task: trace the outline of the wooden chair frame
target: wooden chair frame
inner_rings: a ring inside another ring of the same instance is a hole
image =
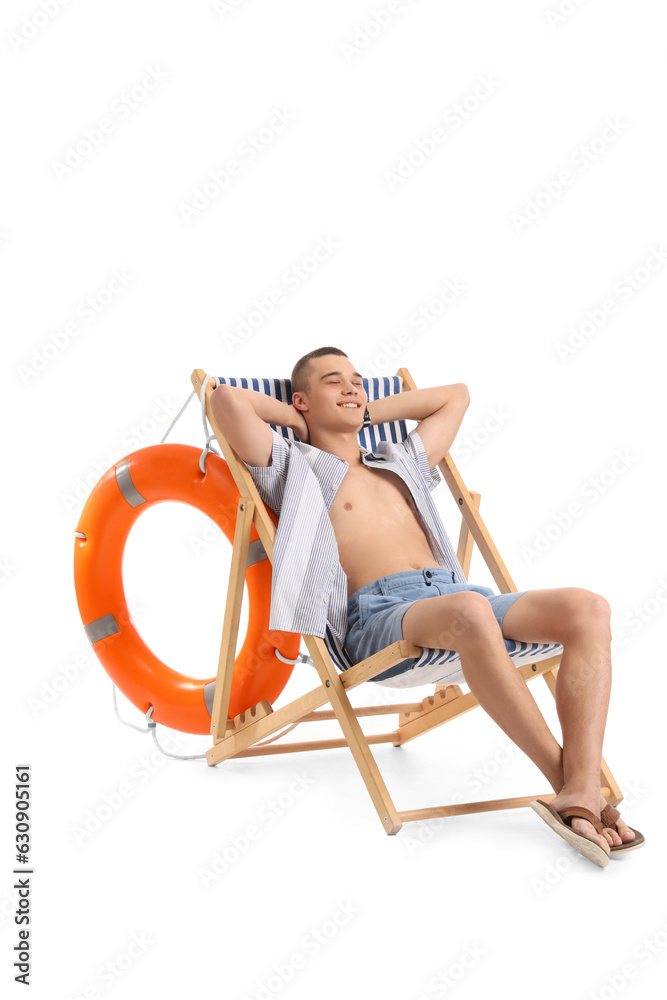
[[[463,693],[458,685],[436,685],[434,694],[418,702],[360,707],[352,707],[347,692],[404,659],[419,656],[422,648],[402,639],[341,673],[336,667],[321,637],[302,635],[320,679],[319,686],[275,710],[266,700],[232,720],[227,715],[229,704],[251,528],[253,522],[271,563],[276,530],[249,472],[217,426],[210,410],[211,385],[205,389],[206,414],[240,494],[211,720],[211,735],[215,744],[205,754],[210,767],[230,758],[346,747],[350,749],[387,835],[397,834],[404,822],[527,806],[537,795],[490,800],[399,811],[394,806],[369,745],[389,742],[398,747],[479,705],[471,692]],[[467,579],[473,547],[476,543],[501,593],[513,592],[517,589],[479,513],[480,493],[468,491],[448,452],[438,466],[463,517],[456,554]],[[340,723],[344,738],[262,745],[273,734],[292,724],[335,719]],[[542,675],[554,697],[560,654],[541,661],[516,667],[527,681]],[[391,714],[398,712],[398,728],[383,734],[365,735],[358,721],[361,717]],[[622,794],[603,758],[601,768],[602,793],[612,806],[621,802]],[[406,367],[398,369],[403,391],[417,389]],[[194,370],[190,378],[198,396],[206,376],[203,370]],[[552,800],[554,791],[538,794],[544,801]]]

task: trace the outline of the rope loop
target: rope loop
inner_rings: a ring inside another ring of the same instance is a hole
[[[205,466],[206,456],[209,451],[219,454],[217,450],[211,447],[210,443],[215,437],[214,433],[209,434],[206,414],[205,397],[206,390],[210,378],[214,377],[206,374],[200,389],[200,397],[202,420],[205,437],[205,446],[200,456],[199,463],[200,471],[205,474]]]

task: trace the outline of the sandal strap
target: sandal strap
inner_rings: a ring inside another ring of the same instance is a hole
[[[571,827],[571,822],[566,822],[574,818],[581,818],[590,822],[597,834],[602,834],[603,830],[602,824],[599,818],[586,808],[577,806],[572,806],[559,811],[559,814],[566,824]]]
[[[616,829],[616,823],[620,816],[620,812],[608,803],[601,812],[601,821],[604,827],[607,827],[611,829]]]

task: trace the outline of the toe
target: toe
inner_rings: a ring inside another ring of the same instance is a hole
[[[606,837],[602,834],[597,834],[592,824],[585,820],[574,818],[572,825],[575,832],[597,844],[609,855],[610,851],[610,846]]]
[[[616,831],[606,826],[603,830],[604,835],[606,838],[610,846],[618,846],[623,842],[620,835]]]
[[[616,846],[622,843],[628,843],[635,839],[635,835],[620,815],[616,820],[616,829],[605,827],[604,832],[612,846]],[[607,804],[603,796],[601,796],[601,812]]]

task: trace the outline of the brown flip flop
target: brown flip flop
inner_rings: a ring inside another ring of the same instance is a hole
[[[530,803],[531,808],[544,820],[551,829],[564,839],[580,853],[600,867],[604,867],[609,863],[610,857],[601,846],[573,830],[571,826],[567,821],[576,818],[582,818],[591,823],[597,833],[602,834],[603,830],[601,821],[590,811],[583,807],[574,806],[568,807],[559,812],[548,803],[541,800],[535,800]]]
[[[610,845],[610,851],[612,856],[627,852],[642,846],[646,842],[643,834],[631,827],[628,828],[636,834],[634,840],[617,845]],[[619,833],[616,822],[620,816],[619,811],[609,804],[604,807],[601,813],[601,822],[603,827],[607,827]]]

